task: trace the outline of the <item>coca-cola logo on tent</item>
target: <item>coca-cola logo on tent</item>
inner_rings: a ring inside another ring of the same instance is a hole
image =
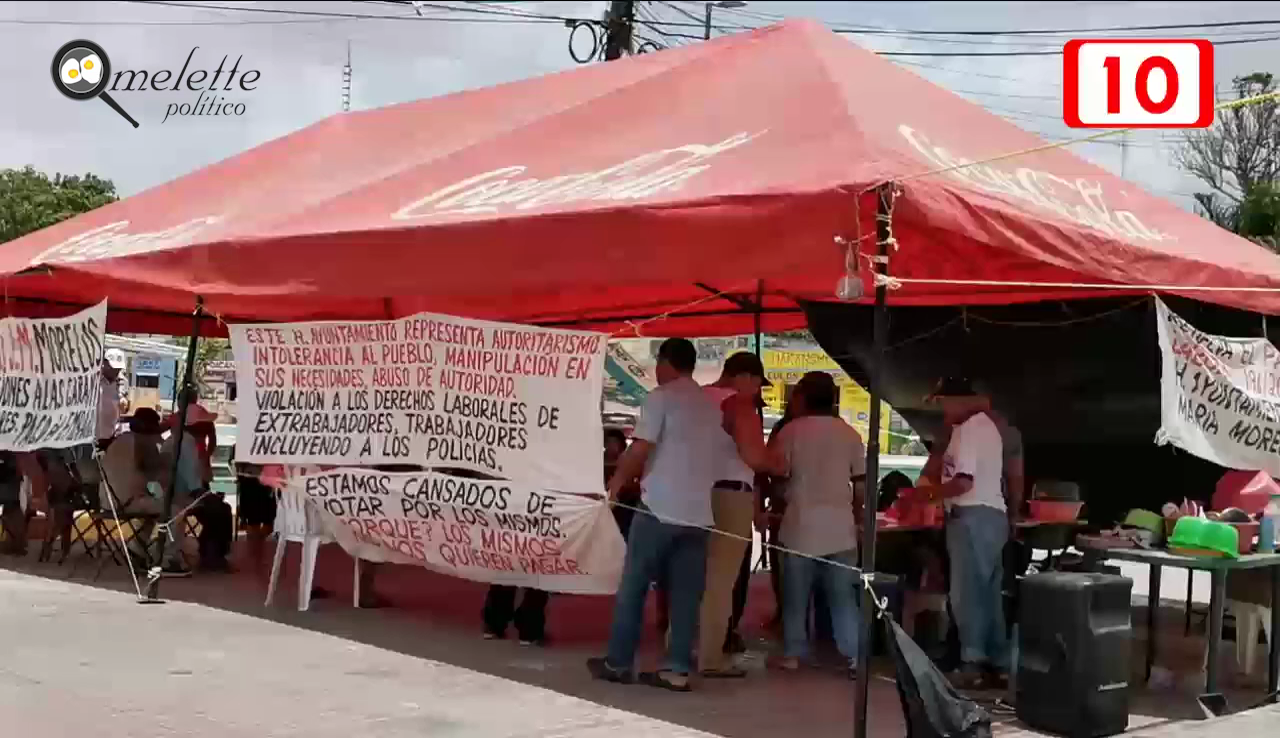
[[[987,192],[1009,196],[1110,236],[1148,242],[1174,241],[1176,237],[1147,226],[1133,211],[1110,208],[1100,182],[1080,177],[1069,179],[1047,172],[1026,167],[1018,167],[1011,172],[1000,168],[991,163],[977,163],[973,160],[953,154],[945,148],[933,144],[926,136],[906,125],[899,125],[899,133],[929,162],[953,178]]]
[[[502,210],[527,210],[555,205],[563,206],[591,201],[601,202],[645,199],[657,194],[679,190],[685,183],[711,167],[711,159],[744,145],[764,134],[763,130],[754,134],[740,133],[713,144],[689,144],[644,154],[600,170],[542,178],[523,176],[529,167],[516,165],[490,170],[438,189],[405,205],[390,216],[394,220],[414,220],[438,216],[498,213]]]

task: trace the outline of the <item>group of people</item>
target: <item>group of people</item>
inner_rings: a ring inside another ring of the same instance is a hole
[[[690,341],[672,338],[661,345],[656,372],[659,386],[648,398],[629,447],[614,443],[607,491],[627,540],[626,558],[615,602],[607,655],[587,661],[592,677],[614,683],[641,683],[678,692],[690,691],[695,673],[705,679],[741,678],[746,674],[733,660],[733,635],[744,595],[743,561],[749,554],[753,524],[781,551],[775,589],[780,595],[782,651],[770,664],[782,670],[797,670],[810,656],[810,616],[817,600],[851,678],[857,678],[861,643],[861,586],[858,525],[865,499],[866,450],[861,435],[838,415],[838,388],[826,372],[807,373],[793,389],[785,416],[766,440],[760,414],[760,391],[767,383],[759,358],[743,352],[727,358],[720,380],[705,388],[692,379],[698,353]],[[1004,557],[1022,493],[1018,434],[966,379],[947,378],[932,396],[941,407],[947,431],[934,442],[915,494],[922,503],[942,502],[946,510],[945,543],[950,605],[960,647],[960,665],[953,678],[962,687],[998,686],[1007,678],[1009,653],[1004,616]],[[666,639],[666,658],[656,671],[637,672],[635,664],[649,591],[657,590]]]
[[[766,442],[760,412],[760,391],[767,383],[759,357],[742,352],[727,358],[720,380],[705,388],[692,379],[698,355],[692,342],[672,338],[661,345],[656,372],[659,386],[648,398],[628,449],[618,460],[608,485],[609,498],[617,504],[638,484],[640,497],[625,506],[631,510],[625,563],[616,599],[607,655],[587,662],[593,677],[626,684],[634,680],[674,691],[689,691],[694,663],[703,679],[742,678],[746,673],[731,660],[735,594],[754,527],[768,529],[761,479],[786,479],[787,508],[781,521],[784,651],[776,666],[795,670],[808,654],[808,609],[814,587],[824,590],[837,631],[837,644],[855,676],[858,652],[857,502],[864,479],[865,449],[857,432],[837,416],[837,390],[830,375],[816,371],[803,377],[791,398],[793,420]],[[659,670],[637,674],[634,668],[648,594],[656,586],[667,611],[667,660]]]
[[[199,563],[202,569],[225,570],[234,530],[232,509],[221,498],[208,494],[212,476],[212,455],[216,445],[215,416],[199,404],[196,392],[189,393],[187,417],[178,453],[177,413],[163,419],[157,410],[146,407],[134,409],[123,433],[119,432],[121,420],[131,409],[123,376],[124,360],[118,351],[108,351],[101,362],[95,443],[63,449],[42,449],[29,453],[0,452],[0,503],[6,531],[5,551],[19,556],[26,553],[26,523],[37,502],[48,508],[48,530],[40,558],[47,559],[55,540],[61,538],[64,551],[69,545],[75,511],[97,508],[133,522],[133,535],[128,554],[132,566],[149,569],[154,556],[149,548],[161,523],[167,528],[158,559],[162,574],[187,577],[191,572],[181,553],[188,529],[183,518],[188,515],[199,523]],[[170,524],[163,520],[165,490],[172,488],[172,513],[183,513]],[[32,500],[24,512],[20,503],[20,490],[25,477]]]
[[[614,682],[640,682],[675,691],[690,691],[694,671],[707,680],[745,677],[732,655],[743,649],[736,629],[745,605],[753,528],[767,536],[781,556],[772,560],[783,638],[775,668],[795,671],[810,655],[810,614],[816,601],[853,679],[861,650],[858,522],[864,502],[866,449],[858,432],[838,416],[838,387],[827,372],[806,373],[791,393],[786,414],[766,440],[760,411],[762,388],[768,384],[760,358],[745,352],[728,357],[719,380],[703,388],[693,378],[698,351],[686,338],[662,343],[656,371],[659,387],[650,394],[630,443],[619,430],[606,433],[604,460],[608,495],[627,546],[606,655],[587,662],[593,677]],[[163,491],[172,487],[172,512],[192,515],[200,524],[201,567],[225,569],[235,526],[229,505],[209,492],[216,439],[213,416],[191,396],[179,453],[176,418],[142,407],[132,413],[124,433],[116,434],[121,415],[129,410],[117,361],[103,359],[96,454],[92,449],[42,450],[33,454],[0,453],[0,517],[11,553],[21,531],[11,502],[24,477],[40,476],[58,529],[69,522],[55,514],[73,507],[76,489],[100,487],[102,508],[141,520],[130,556],[138,566],[154,560],[144,548],[163,512]],[[1005,549],[1020,507],[1022,482],[1020,436],[965,379],[944,379],[933,393],[943,412],[946,431],[936,441],[913,494],[946,505],[945,552],[949,602],[959,647],[961,686],[1001,685],[1009,668],[1003,594]],[[502,638],[513,624],[523,644],[545,643],[547,592],[494,585],[482,611],[485,638]],[[656,671],[636,673],[635,664],[649,591],[657,591],[668,652]],[[181,554],[188,526],[176,519],[164,541],[160,565],[166,575],[190,574]],[[244,495],[242,516],[268,534],[275,511],[275,496],[264,487],[258,497]]]

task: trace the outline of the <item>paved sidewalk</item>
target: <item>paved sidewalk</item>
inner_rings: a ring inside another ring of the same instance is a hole
[[[7,643],[0,658],[0,716],[7,732],[51,738],[70,737],[133,738],[140,736],[252,737],[305,735],[309,738],[368,736],[460,736],[521,738],[651,736],[694,738],[708,734],[517,682],[273,622],[182,602],[142,606],[127,594],[0,571],[0,627]]]
[[[279,607],[263,608],[261,583],[248,574],[165,581],[162,594],[173,599],[164,605],[138,605],[125,572],[108,566],[100,585],[65,580],[67,569],[20,560],[7,563],[17,571],[0,570],[0,622],[8,646],[0,652],[0,724],[42,737],[237,736],[456,736],[468,738],[627,738],[631,736],[773,738],[802,729],[807,738],[846,738],[853,734],[853,685],[837,673],[813,671],[793,675],[764,672],[762,652],[754,654],[750,678],[736,682],[708,682],[690,696],[594,682],[585,674],[584,658],[599,652],[609,616],[608,599],[564,596],[552,598],[553,649],[521,649],[515,643],[481,641],[478,617],[484,586],[404,567],[392,567],[379,575],[379,589],[397,603],[390,610],[352,610],[341,587],[350,585],[350,562],[337,551],[323,552],[318,580],[337,594],[302,614],[293,609],[294,556],[289,556]],[[1204,727],[1192,695],[1139,691],[1130,728],[1174,725],[1190,718],[1189,730]],[[904,730],[895,684],[883,675],[872,679],[871,737],[900,738]],[[994,730],[999,738],[1032,735],[1003,716]],[[640,663],[653,663],[653,634]]]

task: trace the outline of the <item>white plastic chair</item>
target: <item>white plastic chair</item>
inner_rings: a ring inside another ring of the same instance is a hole
[[[318,549],[324,543],[333,542],[333,538],[325,532],[311,503],[302,494],[286,488],[277,492],[277,513],[275,527],[277,543],[265,602],[265,606],[271,606],[275,597],[287,544],[291,542],[302,544],[302,559],[300,564],[298,598],[298,611],[305,611],[309,609]]]
[[[1235,623],[1235,640],[1237,669],[1246,676],[1252,676],[1257,662],[1257,651],[1259,630],[1264,631],[1268,646],[1272,643],[1271,620],[1271,609],[1265,606],[1227,599],[1224,605],[1224,610],[1233,616]],[[1207,645],[1202,668],[1207,670],[1208,660]]]

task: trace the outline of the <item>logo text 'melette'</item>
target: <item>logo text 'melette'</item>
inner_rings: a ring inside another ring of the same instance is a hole
[[[121,70],[114,73],[110,88],[111,91],[178,91],[184,88],[191,91],[231,91],[235,85],[245,92],[255,90],[262,73],[258,70],[252,69],[241,72],[239,66],[243,58],[239,55],[229,69],[224,69],[230,56],[224,55],[213,72],[200,68],[191,69],[192,60],[199,47],[193,47],[177,75],[165,68],[151,73],[144,69],[134,70]]]

